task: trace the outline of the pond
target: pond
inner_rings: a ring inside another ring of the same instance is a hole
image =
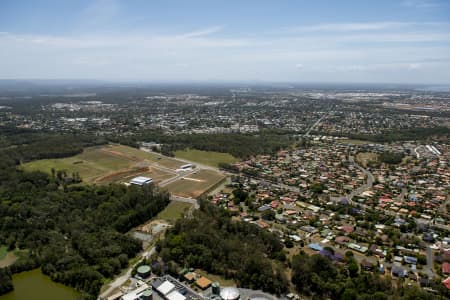
[[[28,300],[32,299],[35,300],[75,300],[80,294],[74,289],[58,283],[53,282],[49,277],[42,274],[40,269],[35,269],[35,270],[14,274],[13,277],[14,291],[10,293],[0,296],[0,300]]]

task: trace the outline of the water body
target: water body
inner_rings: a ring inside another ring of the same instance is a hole
[[[35,270],[14,274],[13,277],[14,291],[10,293],[0,296],[0,300],[75,300],[79,297],[79,293],[74,289],[58,283],[53,282],[49,277],[42,274],[40,269],[35,269]]]

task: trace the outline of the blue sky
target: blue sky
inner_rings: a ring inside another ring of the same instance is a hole
[[[0,78],[91,79],[157,81],[258,81],[314,82],[435,83],[450,84],[450,0],[318,0],[312,1],[220,0],[91,0],[52,0],[1,0],[0,8]]]

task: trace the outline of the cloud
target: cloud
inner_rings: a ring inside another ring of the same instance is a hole
[[[344,23],[339,26],[320,24],[314,25],[315,30],[324,30],[318,34],[303,34],[295,32],[283,35],[274,35],[266,32],[243,37],[237,33],[229,38],[224,36],[222,26],[212,26],[167,34],[149,33],[143,30],[131,32],[116,31],[105,33],[97,31],[86,34],[56,35],[0,33],[0,77],[9,78],[44,77],[48,78],[145,79],[176,80],[185,79],[250,80],[264,75],[266,80],[299,80],[300,76],[313,81],[359,81],[368,78],[372,80],[415,82],[445,81],[450,75],[450,54],[448,46],[450,31],[448,26],[438,26],[436,22],[422,27],[420,23],[382,22],[367,23]],[[328,32],[333,26],[340,30],[334,32]]]
[[[301,26],[285,28],[285,31],[290,32],[341,32],[364,31],[371,31],[391,29],[396,28],[396,29],[413,25],[417,23],[407,22],[372,22],[370,23],[328,23],[320,24],[305,26]]]
[[[180,37],[185,38],[193,38],[206,36],[220,31],[224,27],[220,26],[215,26],[211,27],[194,31],[181,35]]]
[[[393,62],[389,63],[369,64],[354,65],[342,66],[338,66],[331,71],[335,72],[376,72],[395,71],[399,71],[418,70],[423,68],[424,64],[416,62]]]
[[[408,69],[412,70],[416,70],[421,68],[422,66],[421,64],[417,63],[411,63],[410,65],[409,63]]]

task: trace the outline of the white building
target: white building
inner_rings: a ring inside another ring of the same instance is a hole
[[[136,178],[131,179],[130,184],[142,186],[144,185],[151,184],[153,181],[153,179],[148,177],[140,176],[138,177],[134,177]]]

